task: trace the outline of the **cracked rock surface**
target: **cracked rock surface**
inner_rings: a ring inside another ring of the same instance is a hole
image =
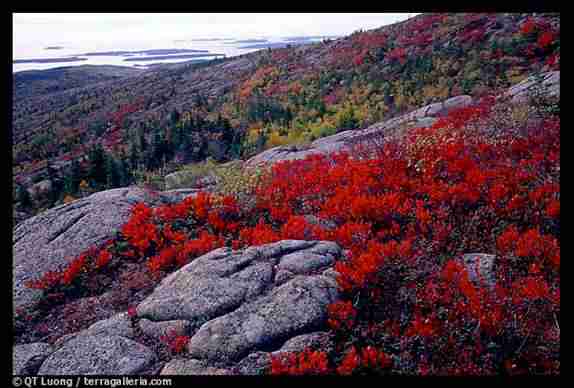
[[[163,280],[157,288],[137,308],[138,316],[155,322],[181,320],[189,321],[191,325],[190,339],[187,349],[189,357],[209,363],[230,365],[255,351],[277,349],[286,341],[295,336],[315,331],[325,323],[328,305],[338,298],[336,279],[321,273],[331,267],[342,253],[337,244],[330,242],[284,240],[279,242],[237,251],[221,248],[200,257]],[[286,281],[279,281],[277,274],[288,268],[294,277]]]
[[[84,334],[76,337],[66,342],[43,362],[38,372],[39,375],[123,375],[136,374],[152,364],[156,360],[156,356],[152,350],[137,342],[118,335],[94,335]]]
[[[53,351],[53,348],[50,344],[37,342],[39,343],[34,343],[18,345],[13,348],[13,375],[31,375],[35,374],[42,363]]]
[[[60,270],[66,266],[70,260],[89,248],[101,244],[112,237],[127,220],[132,206],[138,202],[153,204],[171,202],[173,195],[161,194],[153,197],[140,188],[130,187],[99,192],[68,204],[61,205],[26,220],[15,227],[13,235],[13,306],[15,311],[23,307],[33,307],[42,295],[41,291],[26,287],[25,283],[29,280],[37,279],[47,272]]]
[[[345,254],[335,242],[284,240],[279,242],[234,251],[228,248],[221,248],[201,256],[164,279],[136,308],[137,320],[133,321],[123,312],[95,323],[84,330],[61,337],[52,345],[39,343],[19,345],[13,348],[13,368],[20,373],[57,375],[84,374],[118,375],[147,373],[160,367],[162,374],[214,375],[219,374],[262,374],[269,368],[270,355],[288,351],[299,351],[309,347],[328,351],[332,342],[326,331],[327,307],[338,299],[336,276],[333,266]],[[155,350],[138,342],[137,331],[156,338],[172,333],[191,337],[183,354],[163,365]]]
[[[136,319],[132,322],[125,312],[95,323],[82,331],[63,337],[43,354],[41,366],[37,363],[38,374],[144,374],[154,370],[166,374],[210,375],[215,374],[262,374],[269,368],[270,354],[302,350],[309,347],[328,351],[332,342],[329,334],[325,332],[328,306],[339,298],[333,264],[345,255],[336,242],[285,240],[279,242],[234,251],[228,248],[220,248],[198,258],[165,278],[146,299],[136,307]],[[156,350],[138,342],[137,331],[158,338],[170,332],[191,337],[182,354],[164,364]],[[292,277],[278,280],[278,274],[286,272],[288,267]],[[14,348],[15,359],[19,350],[25,348]]]

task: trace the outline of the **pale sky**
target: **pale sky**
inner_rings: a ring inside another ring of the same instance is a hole
[[[369,29],[403,20],[417,13],[330,13],[326,14],[316,13],[200,13],[190,14],[108,13],[93,14],[87,13],[46,13],[42,14],[32,13],[14,13],[13,18],[13,41],[15,49],[20,45],[42,44],[46,45],[71,42],[81,40],[86,42],[112,40],[116,39],[133,40],[151,39],[155,40],[201,38],[242,38],[273,37],[303,35],[346,35],[358,29]]]

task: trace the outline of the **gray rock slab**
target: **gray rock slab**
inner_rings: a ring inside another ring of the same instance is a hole
[[[307,274],[313,271],[333,264],[335,260],[334,256],[330,254],[317,254],[309,252],[296,252],[282,257],[277,267],[280,269],[289,271],[295,274]]]
[[[235,365],[234,370],[236,374],[243,375],[265,375],[269,373],[271,366],[271,354],[267,352],[258,351],[250,354]]]
[[[133,338],[135,334],[130,318],[128,316],[127,312],[122,312],[124,313],[117,314],[107,319],[99,321],[93,324],[84,331],[83,334],[96,335],[116,335],[128,338]]]
[[[100,244],[113,237],[122,225],[128,220],[132,206],[139,202],[154,204],[170,202],[169,195],[153,195],[141,189],[133,187],[103,191],[73,202],[56,207],[24,221],[14,228],[13,239],[13,306],[17,315],[20,308],[34,306],[42,296],[42,292],[25,286],[26,281],[40,278],[45,272],[61,270],[74,258],[87,249]]]
[[[193,375],[197,376],[202,375],[232,375],[233,373],[229,370],[221,368],[212,367],[198,360],[192,359],[175,359],[166,364],[160,373],[160,375]]]
[[[158,357],[148,348],[132,340],[119,336],[87,335],[81,335],[64,343],[62,347],[50,355],[42,364],[38,372],[39,375],[127,375],[139,373],[156,361]]]
[[[495,266],[496,256],[491,254],[479,253],[463,254],[462,261],[468,272],[469,279],[477,284],[485,285],[489,287],[494,287],[496,282]]]
[[[140,319],[140,327],[156,325],[174,321],[184,321],[190,324],[189,332],[188,355],[212,367],[231,366],[253,352],[277,349],[286,341],[295,336],[316,331],[326,324],[327,306],[338,298],[337,283],[335,277],[320,275],[327,268],[332,268],[335,262],[343,252],[336,243],[325,241],[285,240],[235,251],[228,248],[220,248],[201,256],[164,279],[149,296],[137,306],[137,314]],[[281,267],[293,269],[296,273]]]
[[[332,334],[325,332],[315,332],[297,336],[290,339],[276,352],[271,354],[277,354],[283,352],[301,352],[307,349],[318,351],[331,352],[334,346],[334,342]]]
[[[144,334],[160,339],[164,336],[173,334],[180,336],[189,335],[191,327],[190,322],[182,320],[169,321],[157,322],[151,321],[147,319],[141,319],[138,323],[140,328]]]
[[[198,258],[164,279],[148,298],[137,306],[137,315],[155,321],[178,320],[187,320],[197,327],[211,319],[233,310],[242,304],[257,297],[273,284],[276,265],[280,256],[302,249],[314,247],[318,242],[285,240],[277,243],[253,247],[238,251],[233,251],[228,248],[220,248]]]
[[[271,346],[275,343],[319,327],[325,322],[327,315],[327,306],[338,298],[337,286],[334,279],[320,276],[299,276],[273,290],[271,293],[230,313],[210,321],[202,326],[192,338],[188,344],[188,352],[192,357],[212,361],[229,362],[240,359],[250,352],[262,349]]]
[[[29,344],[25,344],[14,346],[13,351],[13,375],[32,375],[36,374],[43,361],[54,351],[53,347],[49,344],[45,343],[33,343]]]

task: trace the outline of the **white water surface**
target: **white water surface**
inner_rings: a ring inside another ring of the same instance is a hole
[[[207,50],[214,54],[224,54],[228,57],[255,51],[261,48],[240,48],[254,43],[236,42],[240,40],[264,39],[271,43],[292,41],[292,37],[313,36],[308,42],[320,41],[324,37],[333,37],[347,35],[359,29],[370,29],[400,21],[415,15],[390,13],[355,14],[339,13],[334,14],[256,13],[239,13],[151,14],[141,13],[115,14],[97,13],[67,14],[47,13],[42,14],[24,13],[14,13],[13,18],[13,59],[31,59],[73,57],[88,58],[84,61],[51,63],[13,63],[13,71],[50,69],[58,67],[84,65],[112,65],[129,66],[179,62],[193,60],[177,58],[148,61],[123,61],[127,56],[82,56],[89,52],[112,51],[131,51],[155,49],[182,49]],[[62,49],[46,49],[55,45]]]

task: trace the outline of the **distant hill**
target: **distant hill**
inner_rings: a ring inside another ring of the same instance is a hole
[[[60,92],[71,89],[85,86],[99,82],[113,80],[130,76],[141,73],[142,69],[135,69],[131,67],[103,65],[83,65],[79,66],[70,66],[44,70],[33,70],[23,71],[15,73],[13,77],[14,97],[14,102],[17,103],[24,98],[36,97],[56,92]]]
[[[245,55],[196,63],[165,64],[147,70],[109,66],[78,66],[44,71],[16,73],[14,77],[13,146],[14,176],[24,182],[49,162],[57,167],[85,155],[92,145],[102,144],[105,151],[124,161],[131,155],[130,166],[152,171],[162,166],[200,160],[210,157],[220,161],[238,158],[245,159],[273,146],[309,144],[316,139],[346,130],[363,128],[406,113],[429,104],[463,94],[478,97],[508,88],[535,73],[560,69],[560,14],[440,14],[421,14],[402,22],[367,31],[358,31],[346,37],[284,48],[269,48]]]

